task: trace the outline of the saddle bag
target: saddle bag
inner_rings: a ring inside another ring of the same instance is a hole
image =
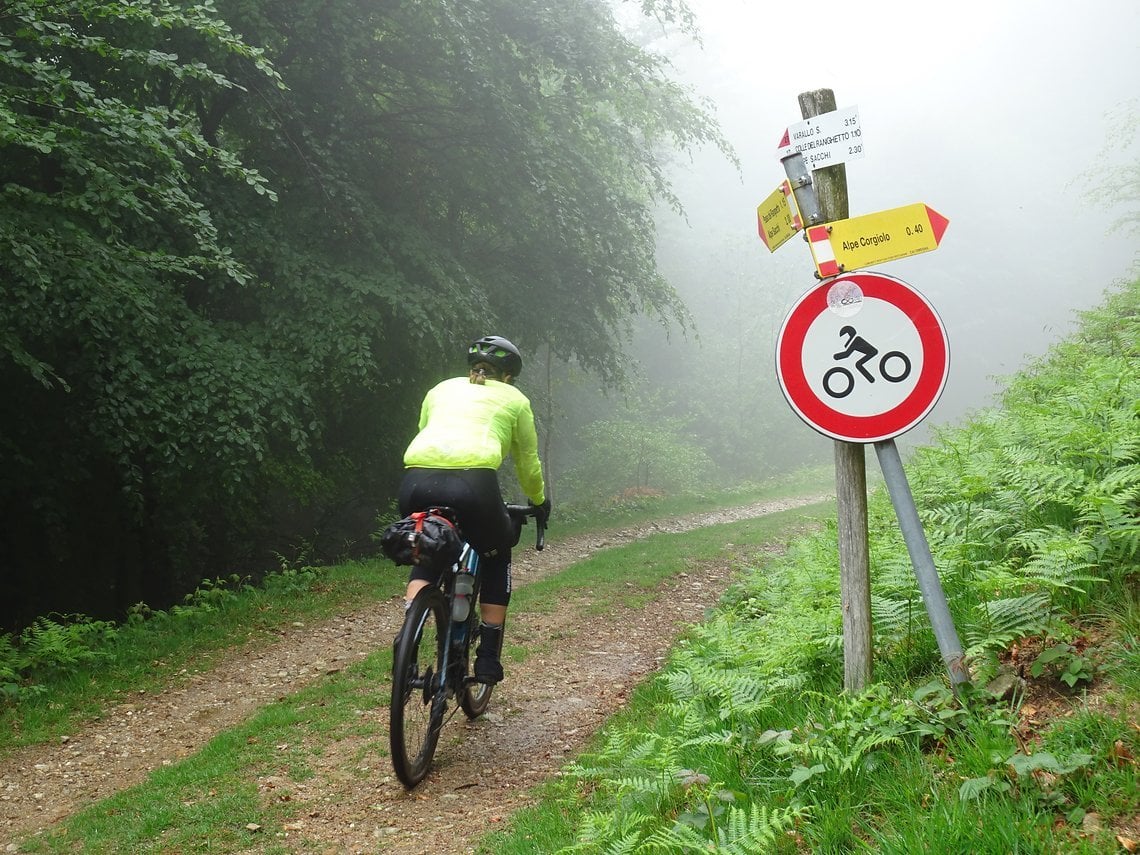
[[[416,512],[391,524],[381,535],[381,548],[385,555],[398,565],[412,565],[443,569],[454,563],[459,557],[462,547],[462,538],[454,522],[437,507]]]

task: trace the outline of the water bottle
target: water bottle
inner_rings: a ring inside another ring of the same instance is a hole
[[[463,567],[456,574],[454,589],[452,620],[458,623],[465,622],[469,615],[474,584],[474,576]]]

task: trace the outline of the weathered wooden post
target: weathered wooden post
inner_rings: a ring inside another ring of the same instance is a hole
[[[865,447],[860,444],[836,440],[834,444],[836,479],[844,659],[844,688],[855,693],[862,690],[872,677],[872,630],[870,605],[869,553]],[[822,223],[845,219],[850,215],[845,163],[815,170],[812,180]],[[822,89],[803,93],[798,97],[802,118],[807,119],[836,110],[836,99],[832,90]]]

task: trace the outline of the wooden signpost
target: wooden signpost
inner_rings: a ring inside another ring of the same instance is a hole
[[[838,525],[844,648],[844,688],[859,692],[871,680],[872,662],[865,444],[874,444],[939,648],[955,689],[970,681],[963,653],[893,438],[918,424],[932,410],[945,385],[949,368],[949,347],[944,327],[930,303],[907,283],[875,272],[851,273],[855,269],[933,250],[940,244],[949,220],[923,203],[848,219],[845,161],[864,156],[862,132],[855,107],[837,111],[831,90],[818,90],[798,96],[804,121],[787,129],[778,149],[788,179],[758,208],[760,236],[772,253],[795,232],[803,229],[821,282],[799,298],[786,317],[777,341],[777,376],[791,408],[811,427],[835,440]]]

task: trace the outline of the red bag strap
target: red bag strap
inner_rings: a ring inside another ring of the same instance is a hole
[[[418,564],[419,559],[420,539],[418,535],[422,533],[424,521],[428,513],[424,511],[411,513],[411,517],[415,520],[414,534],[418,536],[413,537],[413,543],[412,558],[413,564]]]

